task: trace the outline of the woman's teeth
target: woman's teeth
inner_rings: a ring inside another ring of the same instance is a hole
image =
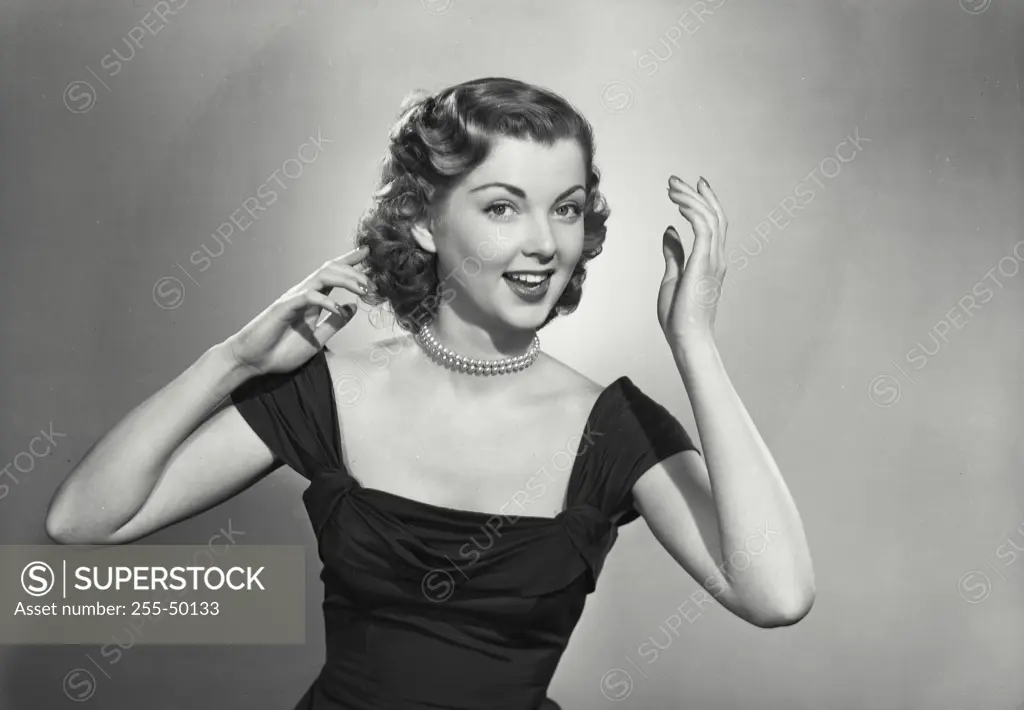
[[[541,274],[518,272],[503,273],[503,277],[506,281],[509,289],[521,299],[531,303],[541,302],[549,290],[552,272]]]
[[[527,285],[536,285],[545,281],[551,274],[536,274],[514,273],[508,273],[503,275],[510,280]]]

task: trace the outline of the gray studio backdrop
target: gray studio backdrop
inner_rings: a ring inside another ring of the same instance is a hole
[[[0,508],[0,543],[42,543],[44,508],[61,478],[106,428],[322,262],[350,248],[352,226],[367,202],[390,122],[405,92],[487,75],[509,75],[548,85],[574,101],[594,122],[605,189],[614,210],[606,251],[594,262],[580,311],[543,331],[543,347],[601,383],[626,373],[696,433],[687,398],[657,325],[654,300],[662,272],[661,233],[668,222],[686,227],[664,194],[666,176],[708,177],[732,216],[729,276],[717,319],[720,348],[734,383],[772,450],[800,506],[814,554],[819,596],[811,614],[795,627],[765,631],[690,599],[699,588],[659,547],[642,522],[624,530],[555,679],[551,693],[567,710],[701,708],[1012,710],[1024,699],[1024,552],[1024,494],[1021,377],[1024,288],[1021,70],[1024,5],[1014,0],[905,0],[894,2],[489,2],[466,0],[193,2],[4,0],[0,24],[0,293],[2,297],[0,465],[7,466]],[[145,541],[203,546],[211,539],[308,546],[307,644],[294,647],[145,647],[120,630],[115,647],[0,647],[0,708],[290,708],[323,663],[320,591],[311,531],[299,508],[302,480],[283,470],[239,497]],[[364,313],[334,344],[383,338]]]

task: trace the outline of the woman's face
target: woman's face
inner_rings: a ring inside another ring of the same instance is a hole
[[[499,137],[486,160],[466,175],[443,203],[431,226],[433,246],[438,256],[438,273],[445,301],[461,319],[488,327],[498,325],[520,329],[539,329],[567,285],[583,250],[586,171],[584,151],[574,139],[562,139],[549,146],[537,142]]]

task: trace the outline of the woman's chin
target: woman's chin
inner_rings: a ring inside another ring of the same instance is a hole
[[[527,331],[535,331],[540,329],[547,319],[554,306],[554,302],[549,302],[546,298],[545,301],[533,304],[523,304],[513,308],[502,309],[501,320],[513,329]]]
[[[521,296],[504,284],[495,295],[495,299],[492,303],[492,314],[500,322],[515,330],[530,331],[535,331],[540,329],[548,319],[560,296],[562,288],[553,288],[549,290],[541,297]]]

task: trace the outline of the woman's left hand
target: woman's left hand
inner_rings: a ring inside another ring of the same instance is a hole
[[[713,338],[714,321],[726,271],[725,245],[728,221],[718,199],[705,179],[701,177],[695,189],[673,175],[669,180],[668,196],[678,207],[680,214],[690,222],[695,236],[691,256],[686,260],[682,240],[674,227],[669,226],[664,233],[663,248],[666,261],[666,270],[658,297],[658,317],[663,331],[672,345],[681,344],[693,338]]]

